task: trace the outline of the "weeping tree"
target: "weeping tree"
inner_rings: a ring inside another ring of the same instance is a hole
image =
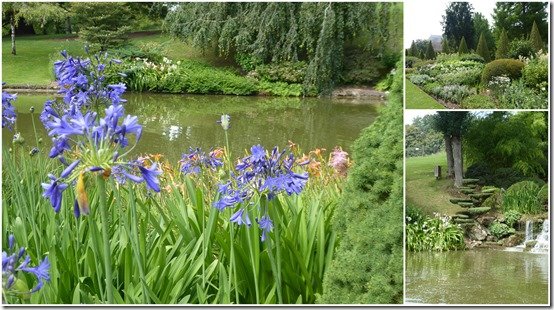
[[[344,65],[345,48],[358,48],[371,53],[375,57],[384,57],[391,51],[397,54],[397,60],[401,55],[402,15],[398,14],[399,3],[319,3],[223,2],[216,3],[179,3],[167,15],[165,24],[169,33],[204,50],[212,50],[221,56],[234,58],[255,66],[271,62],[306,61],[307,68],[304,80],[305,91],[310,88],[314,88],[321,93],[329,92],[338,80]]]
[[[468,126],[471,118],[469,112],[465,111],[445,112],[441,111],[434,115],[433,124],[434,129],[442,133],[444,139],[447,158],[447,176],[454,179],[454,185],[457,187],[461,187],[463,182],[463,165],[462,142],[462,137]]]

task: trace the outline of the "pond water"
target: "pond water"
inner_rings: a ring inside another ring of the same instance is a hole
[[[222,114],[229,114],[231,118],[231,128],[229,132],[230,146],[234,158],[244,155],[245,150],[256,144],[260,144],[267,148],[271,148],[276,145],[281,148],[287,146],[289,140],[299,145],[302,150],[308,151],[318,147],[325,148],[329,151],[336,146],[340,146],[347,151],[363,129],[373,122],[384,102],[377,99],[354,100],[338,99],[253,97],[184,95],[142,94],[131,93],[124,95],[128,101],[125,107],[128,114],[139,116],[139,120],[143,127],[143,135],[135,152],[139,154],[149,153],[153,154],[162,153],[170,160],[176,162],[189,147],[200,147],[207,149],[225,145],[224,132],[216,122]],[[48,138],[42,124],[38,118],[44,102],[54,95],[41,95],[19,94],[15,104],[18,113],[17,128],[25,139],[27,147],[33,146],[34,136],[29,107],[35,106],[35,121],[40,134],[49,150]],[[7,130],[3,130],[3,145],[11,142],[13,134]]]
[[[488,249],[481,250],[458,251],[439,253],[416,253],[408,252],[406,256],[406,303],[453,304],[548,304],[549,255],[520,252],[512,252]]]

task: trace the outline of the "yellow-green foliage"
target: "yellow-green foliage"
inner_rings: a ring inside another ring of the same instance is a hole
[[[333,219],[339,242],[334,258],[325,274],[322,295],[318,299],[318,303],[346,303],[353,304],[392,303],[403,303],[403,244],[402,163],[403,154],[402,145],[402,74],[396,74],[388,105],[373,124],[365,129],[354,145],[353,157],[355,164],[350,171],[345,191]],[[396,72],[402,72],[402,66],[399,62]]]

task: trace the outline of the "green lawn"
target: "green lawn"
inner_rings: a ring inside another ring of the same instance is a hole
[[[407,206],[413,206],[419,208],[425,213],[431,215],[435,212],[443,214],[453,215],[462,208],[449,202],[452,197],[448,192],[453,186],[452,180],[446,179],[436,180],[434,176],[434,167],[438,165],[442,166],[443,176],[446,174],[446,153],[440,153],[432,155],[406,158],[406,202]]]
[[[49,85],[53,80],[52,66],[55,60],[62,58],[58,53],[62,50],[66,50],[72,55],[84,55],[83,42],[78,39],[74,36],[56,35],[36,35],[32,36],[26,36],[16,37],[16,41],[17,55],[11,55],[11,42],[9,37],[3,38],[2,43],[2,81],[12,85]],[[163,53],[167,57],[173,59],[188,59],[200,61],[215,66],[226,66],[230,65],[230,61],[220,57],[216,57],[213,53],[203,52],[191,46],[162,34],[156,34],[134,37],[129,42],[138,46],[145,44],[152,44],[155,46],[161,46]]]
[[[444,109],[445,107],[410,81],[409,79],[405,79],[405,92],[406,108],[411,109]]]

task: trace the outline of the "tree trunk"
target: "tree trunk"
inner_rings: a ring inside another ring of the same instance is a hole
[[[454,162],[454,178],[455,180],[454,185],[459,188],[463,186],[463,170],[462,147],[461,136],[452,136],[452,147]]]
[[[12,15],[10,19],[11,35],[11,53],[14,55],[16,55],[15,35],[15,19],[13,15]]]
[[[68,17],[66,19],[66,32],[67,34],[71,34],[72,32],[72,28],[71,19],[72,18]]]
[[[452,146],[452,141],[450,136],[445,135],[444,137],[446,154],[447,158],[447,178],[454,178],[454,160]]]

